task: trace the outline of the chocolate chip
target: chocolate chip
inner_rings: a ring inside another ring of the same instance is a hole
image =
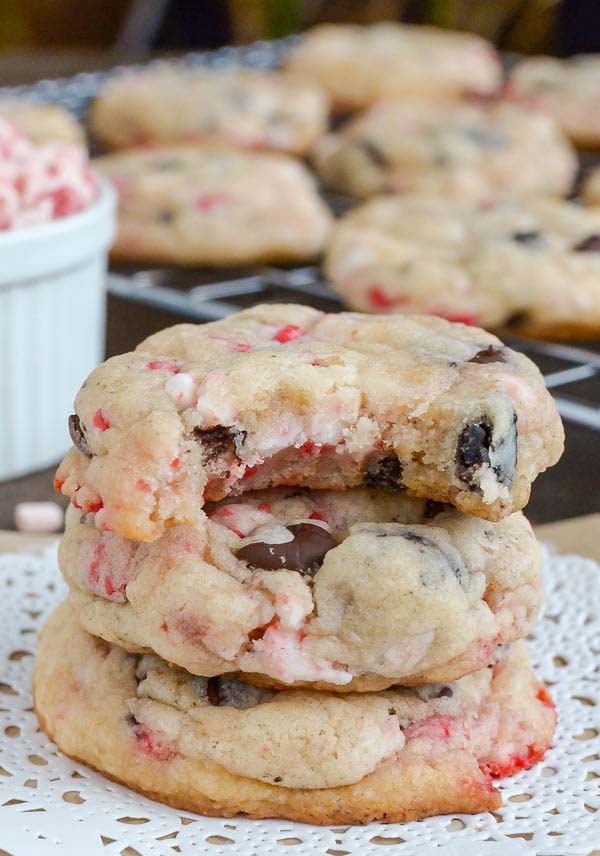
[[[441,698],[445,697],[449,698],[453,697],[453,692],[452,688],[448,686],[444,686],[436,693],[435,698]]]
[[[467,424],[462,430],[459,435],[456,457],[456,473],[459,479],[470,485],[474,483],[475,474],[483,464],[490,464],[490,448],[492,440],[492,426],[488,418],[482,417],[478,420]]]
[[[94,456],[90,449],[83,431],[79,417],[75,414],[69,415],[68,424],[69,432],[74,445],[85,455],[90,458]]]
[[[450,510],[453,508],[450,504],[432,500],[427,500],[425,504],[423,515],[425,519],[432,519],[444,511]]]
[[[400,491],[405,489],[402,483],[402,466],[396,455],[391,455],[381,459],[375,459],[368,462],[364,479],[364,483],[365,487],[375,490],[385,488],[395,491]]]
[[[479,351],[470,359],[468,361],[469,363],[484,364],[496,362],[506,362],[506,356],[503,348],[491,345],[486,348]]]
[[[379,147],[375,145],[372,141],[363,138],[356,143],[372,163],[379,168],[384,168],[388,165],[388,161],[386,157]]]
[[[523,231],[521,232],[515,232],[511,234],[511,239],[516,242],[526,246],[532,246],[544,244],[544,240],[540,232],[536,231]]]
[[[529,324],[531,320],[530,316],[527,313],[521,312],[512,315],[504,322],[504,326],[513,330],[517,330]]]
[[[222,703],[222,699],[220,691],[221,683],[221,677],[212,677],[208,679],[206,689],[209,703],[213,706],[218,706]]]
[[[592,234],[573,247],[573,251],[578,252],[600,252],[600,234]]]
[[[167,210],[158,213],[156,220],[160,223],[166,225],[170,225],[174,220],[176,216],[174,212]]]
[[[329,550],[336,546],[336,542],[325,528],[316,524],[307,522],[296,524],[290,524],[286,528],[294,537],[285,543],[270,543],[259,541],[245,545],[238,552],[238,557],[254,567],[267,570],[277,570],[284,569],[298,571],[309,576],[313,576],[321,566],[325,555]]]
[[[226,453],[233,450],[235,434],[231,429],[221,426],[210,429],[205,429],[195,428],[193,432],[195,439],[201,442],[203,447],[202,451],[204,462],[213,462]]]
[[[281,776],[278,776],[273,779],[274,783],[279,783],[283,780]]]
[[[484,416],[464,426],[459,436],[456,455],[456,473],[459,479],[478,490],[476,476],[479,470],[484,464],[488,464],[501,484],[512,485],[515,475],[517,455],[517,414],[513,413],[505,433],[498,436],[493,440],[493,427],[491,421]]]

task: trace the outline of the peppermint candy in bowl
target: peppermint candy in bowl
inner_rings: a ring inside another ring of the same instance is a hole
[[[34,146],[12,123],[0,118],[0,360],[3,367],[0,379],[0,480],[21,475],[52,464],[69,446],[69,437],[60,414],[69,408],[82,379],[103,358],[107,253],[114,234],[114,191],[100,182],[90,168],[85,147],[57,142]]]

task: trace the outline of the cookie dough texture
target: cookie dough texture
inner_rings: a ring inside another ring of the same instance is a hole
[[[90,120],[94,136],[106,145],[116,148],[153,144],[196,143],[240,146],[246,148],[276,150],[298,155],[305,154],[327,127],[328,108],[327,97],[317,85],[278,72],[243,69],[221,71],[159,64],[139,71],[129,71],[109,79],[92,106]]]
[[[310,30],[291,53],[287,64],[289,68],[317,81],[331,97],[336,108],[355,109],[371,105],[377,101],[416,96],[431,98],[460,97],[468,92],[483,95],[492,94],[499,86],[502,76],[499,58],[490,43],[473,34],[443,31],[435,28],[383,23],[368,27],[332,25],[323,25]]]
[[[113,258],[121,260],[190,266],[219,266],[308,261],[321,253],[333,221],[329,210],[318,194],[315,181],[303,164],[285,156],[212,148],[172,147],[120,153],[96,159],[94,163],[99,172],[114,183],[119,195],[117,239],[112,249]]]
[[[148,338],[134,352],[114,357],[93,371],[78,394],[71,426],[75,444],[59,468],[55,484],[84,512],[95,512],[96,525],[130,539],[152,541],[174,524],[200,521],[203,502],[277,485],[340,489],[361,485],[373,489],[400,490],[414,496],[448,502],[465,512],[495,521],[525,506],[533,479],[561,456],[564,432],[554,403],[535,364],[482,330],[428,316],[326,314],[302,305],[258,305],[219,322],[171,327]],[[500,360],[485,360],[489,349],[502,352]]]
[[[539,197],[526,200],[504,199],[485,207],[437,196],[413,196],[376,198],[351,211],[338,222],[331,239],[324,264],[325,273],[350,307],[365,312],[425,312],[497,329],[507,325],[520,334],[566,338],[598,334],[600,330],[600,212],[573,203]]]
[[[545,56],[527,58],[518,63],[512,71],[507,89],[507,97],[522,103],[531,110],[538,110],[551,116],[564,131],[577,145],[596,149],[600,147],[600,114],[597,107],[600,97],[600,58],[596,55],[579,55],[567,59]]]
[[[263,683],[310,684],[320,689],[374,691],[396,683],[411,684],[453,680],[487,665],[494,658],[497,646],[525,636],[532,627],[542,600],[540,552],[529,524],[519,512],[494,525],[451,509],[396,493],[370,492],[360,488],[341,492],[282,489],[247,494],[206,508],[207,518],[197,526],[174,526],[152,544],[135,543],[98,530],[90,519],[71,508],[59,552],[60,567],[72,590],[71,602],[79,621],[87,631],[132,651],[151,651],[197,675],[211,676],[238,670]]]
[[[40,144],[51,142],[58,142],[85,145],[85,132],[73,114],[56,104],[48,104],[17,98],[0,98],[0,116],[14,123],[33,143]]]
[[[532,677],[520,643],[495,665],[452,685],[343,696],[303,691],[272,692],[221,679],[198,679],[151,656],[132,656],[81,631],[66,605],[53,614],[41,635],[34,679],[34,703],[41,725],[62,751],[146,795],[188,811],[224,816],[277,817],[322,824],[366,822],[371,820],[404,821],[441,813],[478,812],[497,808],[501,801],[490,777],[508,775],[541,759],[551,740],[556,716],[545,689]]]
[[[577,160],[570,144],[550,117],[509,104],[441,103],[407,100],[378,104],[334,133],[323,137],[315,152],[315,167],[327,187],[360,199],[379,193],[431,193],[485,203],[510,190],[515,195],[541,194],[552,196],[565,196],[570,192],[577,170]]]

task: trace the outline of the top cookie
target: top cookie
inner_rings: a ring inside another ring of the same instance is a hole
[[[354,109],[370,105],[379,100],[408,96],[445,97],[459,97],[467,92],[488,95],[498,89],[502,76],[500,62],[492,44],[473,34],[444,31],[436,28],[405,25],[389,22],[367,27],[348,25],[324,25],[311,30],[289,56],[288,67],[318,81],[333,99],[334,106],[341,109]]]
[[[83,129],[73,114],[56,104],[48,104],[17,98],[1,98],[0,103],[0,116],[15,124],[26,136],[33,143],[59,142],[85,145],[86,141]]]
[[[524,506],[535,476],[558,460],[563,446],[563,426],[538,369],[524,356],[506,349],[497,338],[479,329],[422,316],[366,316],[349,313],[327,315],[307,307],[289,304],[257,306],[212,324],[175,326],[147,338],[134,352],[114,357],[92,372],[78,394],[71,429],[75,445],[58,469],[56,485],[81,509],[95,512],[98,526],[134,540],[155,540],[168,525],[199,521],[202,502],[269,486],[290,485],[339,489],[359,485],[405,491],[411,495],[448,502],[469,513],[495,521]]]
[[[507,93],[510,98],[521,100],[531,108],[539,109],[552,116],[569,137],[579,145],[596,148],[600,146],[600,114],[597,109],[600,98],[600,58],[596,55],[581,55],[566,59],[542,56],[529,58],[518,63],[511,74]]]
[[[137,71],[129,71],[111,79],[101,91],[91,109],[91,124],[95,136],[106,145],[116,148],[153,144],[200,142],[221,145],[229,144],[237,146],[304,154],[326,129],[328,110],[327,97],[316,85],[278,72],[244,69],[221,71],[206,69],[187,69],[163,64]]]
[[[539,194],[562,196],[569,194],[577,169],[577,160],[571,147],[551,118],[543,114],[531,114],[516,106],[499,103],[484,105],[472,103],[433,103],[414,100],[379,104],[334,134],[323,137],[316,150],[316,167],[325,184],[335,190],[357,197],[364,197],[383,192],[399,193],[414,192],[430,193],[487,202],[510,188],[512,195]]]

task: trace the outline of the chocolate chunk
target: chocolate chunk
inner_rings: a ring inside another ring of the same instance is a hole
[[[386,157],[379,147],[375,145],[372,141],[365,139],[357,141],[357,144],[367,157],[372,164],[379,168],[384,168],[388,165],[388,161]]]
[[[213,462],[229,451],[233,451],[235,432],[228,428],[221,426],[210,429],[205,429],[195,428],[193,433],[196,440],[201,441],[203,448],[203,456],[204,462]]]
[[[490,462],[490,448],[492,441],[492,425],[486,417],[482,417],[478,420],[467,424],[462,430],[459,436],[456,457],[456,473],[458,478],[470,485],[474,484],[474,476],[481,466]]]
[[[484,364],[496,362],[506,362],[506,356],[503,348],[491,345],[486,348],[477,352],[468,362],[471,363]]]
[[[74,445],[85,455],[90,458],[94,456],[90,449],[79,418],[76,414],[69,415],[68,424],[69,432]]]
[[[520,232],[516,232],[511,235],[512,240],[526,246],[539,246],[543,244],[544,240],[540,232],[536,231],[524,231]]]
[[[220,691],[222,678],[218,677],[210,677],[207,682],[206,689],[209,703],[213,706],[218,706],[222,703],[222,699]]]
[[[381,459],[375,459],[368,462],[364,479],[364,483],[365,487],[375,490],[385,488],[395,491],[400,491],[405,489],[402,483],[402,466],[396,455],[391,455]]]
[[[285,569],[297,571],[309,576],[313,576],[321,566],[325,555],[329,550],[336,546],[336,542],[325,528],[316,524],[307,522],[286,526],[287,530],[293,535],[292,539],[284,543],[270,543],[259,541],[245,545],[238,552],[238,557],[254,567],[267,570],[276,570]]]
[[[280,776],[276,776],[273,780],[274,783],[279,783],[282,781],[282,777]]]
[[[592,234],[573,247],[573,251],[578,252],[600,252],[600,234]]]
[[[485,416],[467,424],[460,433],[456,453],[456,473],[459,479],[477,489],[476,478],[479,469],[485,464],[489,465],[500,483],[510,486],[514,481],[517,456],[517,414],[513,413],[512,418],[505,434],[501,434],[493,439],[493,427],[491,421]]]

